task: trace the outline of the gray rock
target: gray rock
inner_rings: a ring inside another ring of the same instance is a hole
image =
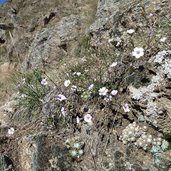
[[[131,93],[131,97],[136,100],[140,101],[141,103],[146,102],[146,109],[143,110],[145,115],[146,120],[150,122],[155,126],[159,127],[162,129],[164,129],[164,127],[168,127],[169,121],[169,117],[165,116],[160,116],[160,111],[162,104],[158,103],[156,99],[161,95],[161,92],[156,91],[156,87],[158,89],[165,87],[167,85],[166,81],[165,76],[170,79],[171,77],[171,51],[169,50],[167,51],[162,51],[160,52],[149,60],[149,63],[153,64],[155,69],[156,75],[153,76],[149,85],[147,86],[143,86],[137,89],[135,87],[131,86],[130,85],[129,89]],[[162,118],[162,123],[161,121]]]
[[[107,41],[112,38],[113,40],[113,38],[117,40],[119,31],[122,31],[118,26],[123,16],[123,15],[129,8],[130,7],[135,4],[135,1],[131,0],[126,2],[126,4],[124,0],[99,0],[98,3],[96,15],[96,18],[94,22],[90,27],[89,32],[93,34],[92,45],[94,46],[98,46],[107,42],[101,42],[101,40],[105,40]],[[137,5],[139,1],[136,1],[136,3]],[[115,37],[110,37],[112,36],[117,36]]]
[[[13,24],[10,24],[0,23],[0,29],[5,30],[10,30],[14,28]]]
[[[18,146],[19,144],[19,153],[20,169],[24,171],[36,171],[40,169],[41,167],[39,162],[40,148],[42,148],[41,146],[43,135],[39,134],[40,135],[36,134],[38,135],[30,135],[22,137],[22,140],[20,140]]]
[[[0,29],[0,43],[5,43],[6,39],[6,35],[4,30]]]
[[[96,15],[96,19],[95,21],[90,28],[90,31],[93,32],[100,31],[109,20],[113,23],[113,21],[115,22],[118,20],[114,20],[112,19],[117,18],[116,15],[117,14],[119,10],[119,6],[120,2],[117,0],[101,0],[103,1],[98,1],[97,11]]]
[[[47,134],[40,132],[41,133],[36,133],[27,135],[22,137],[18,143],[19,147],[19,154],[20,170],[25,171],[33,171],[48,170],[53,168],[54,171],[63,171],[65,170],[70,171],[72,170],[71,166],[69,166],[70,161],[67,157],[68,152],[65,147],[57,146],[59,145],[52,142],[50,143],[52,144],[47,144],[46,141]]]
[[[0,154],[0,170],[3,171],[7,170],[11,168],[12,168],[12,163],[11,159],[7,156],[3,154]]]
[[[171,79],[171,50],[167,50],[169,51],[162,51],[157,54],[152,60],[154,60],[154,64],[155,63],[162,66],[159,67],[159,68],[161,72],[161,74],[163,74],[167,75],[168,78]]]
[[[25,67],[24,69],[31,68],[35,68],[42,65],[42,63],[48,63],[48,61],[58,61],[62,57],[66,55],[67,51],[65,48],[62,48],[64,44],[64,46],[71,40],[72,40],[78,35],[79,23],[79,17],[75,15],[72,15],[68,17],[65,17],[54,26],[53,26],[49,28],[45,28],[38,32],[37,32],[29,50],[28,57],[28,59],[25,64],[24,63]]]

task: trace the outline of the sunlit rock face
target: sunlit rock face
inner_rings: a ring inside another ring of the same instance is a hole
[[[7,2],[0,0],[0,134],[0,170],[33,171],[134,171],[170,171],[171,154],[170,150],[171,138],[171,64],[171,20],[171,1],[165,0],[126,0],[45,0],[11,0]]]

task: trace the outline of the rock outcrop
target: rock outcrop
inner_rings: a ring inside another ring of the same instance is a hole
[[[48,0],[10,0],[0,8],[0,145],[0,170],[17,171],[126,171],[171,171],[171,62],[171,33],[171,2],[166,0],[128,0]]]

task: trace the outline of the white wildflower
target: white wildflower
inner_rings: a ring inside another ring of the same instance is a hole
[[[72,91],[76,91],[77,90],[77,86],[73,85],[72,84],[71,89]]]
[[[58,161],[57,157],[50,159],[49,161],[51,165],[51,168],[55,168],[53,169],[57,168],[57,165]]]
[[[89,124],[93,123],[92,122],[92,116],[90,114],[86,114],[84,117],[84,121],[88,123]]]
[[[116,42],[116,47],[119,47],[120,46],[122,42],[121,38],[117,37],[116,40],[117,44]]]
[[[94,86],[94,84],[91,84],[88,88],[88,90],[92,90]]]
[[[81,75],[81,72],[77,72],[76,75],[79,76]]]
[[[123,105],[124,112],[130,112],[130,110],[128,104],[127,103]]]
[[[74,72],[73,75],[78,76],[82,75],[81,74],[81,72]]]
[[[62,107],[61,110],[62,115],[65,117],[66,115],[66,111],[64,107]]]
[[[99,89],[99,95],[101,96],[105,96],[107,94],[108,90],[106,87],[103,87]]]
[[[77,151],[75,150],[73,150],[70,152],[72,157],[77,157]]]
[[[64,82],[64,86],[67,87],[71,84],[71,81],[69,80],[65,80]]]
[[[77,142],[73,144],[73,148],[80,149],[81,145],[81,144]]]
[[[144,56],[144,49],[140,47],[136,47],[136,49],[135,47],[132,53],[132,57],[133,56],[138,59],[139,58],[143,56]]]
[[[80,123],[80,119],[77,115],[76,119],[76,123],[79,124]]]
[[[113,62],[110,66],[110,68],[115,67],[117,64],[117,62]]]
[[[164,43],[167,39],[166,37],[162,37],[160,40],[160,42]]]
[[[57,100],[62,101],[66,100],[66,97],[64,95],[60,94],[57,96]]]
[[[125,165],[125,166],[128,170],[132,170],[133,163],[132,165],[130,162],[126,162]]]
[[[11,128],[8,129],[8,134],[10,135],[14,134],[15,130],[12,126]]]
[[[114,38],[110,38],[109,40],[108,38],[108,43],[114,42]]]
[[[26,83],[26,79],[24,77],[22,80],[22,84],[25,84]]]
[[[111,95],[115,96],[116,94],[117,96],[118,90],[112,90],[111,93]]]
[[[78,152],[80,156],[83,154],[83,150],[81,148]]]
[[[107,102],[112,101],[112,96],[110,94],[109,96],[107,96],[103,99]]]
[[[128,34],[132,34],[136,31],[134,29],[130,29],[128,30],[127,31]]]
[[[42,85],[47,85],[48,83],[46,79],[42,79],[41,82]]]
[[[150,12],[149,17],[153,17],[154,15],[155,14],[151,13]]]
[[[21,98],[26,98],[28,96],[25,94],[21,94]]]

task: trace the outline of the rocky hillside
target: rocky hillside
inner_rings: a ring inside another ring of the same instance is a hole
[[[0,7],[0,171],[171,171],[171,1],[167,0],[73,0],[9,0],[6,4]]]

